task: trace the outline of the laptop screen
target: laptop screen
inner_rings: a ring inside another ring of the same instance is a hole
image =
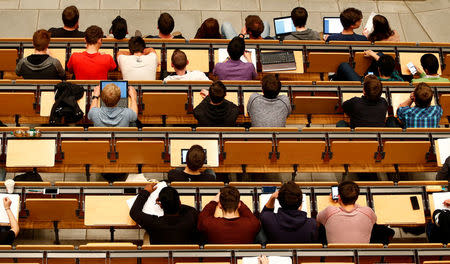
[[[340,18],[338,17],[324,17],[323,20],[323,32],[324,34],[328,34],[341,33],[343,29],[343,27],[340,21]]]
[[[102,91],[106,85],[110,84],[114,84],[120,88],[121,92],[121,99],[129,97],[128,96],[128,82],[126,81],[101,81],[101,83],[100,87]]]
[[[288,34],[292,32],[296,31],[296,29],[294,25],[290,16],[286,17],[284,17],[274,18],[274,23],[275,33],[278,37],[278,35],[283,35]]]

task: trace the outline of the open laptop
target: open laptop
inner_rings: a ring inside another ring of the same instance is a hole
[[[323,34],[331,34],[340,33],[343,31],[343,27],[342,25],[339,17],[323,17]]]
[[[262,51],[260,55],[262,67],[262,71],[265,72],[281,71],[296,70],[296,66],[294,54],[292,50],[284,50],[280,51],[266,52]]]
[[[274,26],[276,38],[279,39],[286,35],[290,34],[292,32],[296,31],[296,29],[290,16],[285,16],[287,17],[282,17],[274,18]]]
[[[101,81],[100,84],[100,89],[103,90],[106,85],[110,84],[114,84],[120,88],[121,94],[120,99],[117,105],[118,107],[122,107],[127,108],[128,106],[128,81]],[[103,104],[103,103],[100,99],[101,104]]]

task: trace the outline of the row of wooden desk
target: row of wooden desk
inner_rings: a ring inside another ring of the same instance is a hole
[[[69,229],[92,228],[109,228],[111,232],[111,240],[114,241],[114,228],[136,228],[136,225],[129,215],[130,210],[126,201],[134,196],[146,183],[115,182],[112,186],[105,182],[56,182],[53,187],[50,183],[18,183],[14,191],[21,195],[21,217],[19,221],[21,228],[28,229],[47,229],[55,228],[56,234],[59,228]],[[392,182],[358,182],[362,191],[357,203],[363,206],[371,206],[377,215],[377,223],[394,226],[413,226],[424,225],[435,207],[431,192],[440,192],[448,182],[401,182],[395,187]],[[177,183],[171,183],[179,192],[182,203],[201,210],[219,191],[224,183],[208,182]],[[303,207],[309,216],[315,217],[317,213],[330,205],[339,206],[330,199],[330,186],[338,184],[334,182],[298,182],[306,196]],[[253,212],[260,212],[264,205],[260,201],[263,186],[280,186],[281,182],[235,182],[229,184],[237,187],[241,194],[241,199]],[[420,209],[414,211],[411,205],[410,197],[417,197]],[[57,189],[58,194],[44,194],[44,190]],[[5,192],[4,187],[0,192]]]

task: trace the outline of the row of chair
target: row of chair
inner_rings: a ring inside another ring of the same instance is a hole
[[[289,97],[293,110],[292,114],[287,120],[288,124],[302,125],[321,124],[334,124],[338,121],[346,118],[343,113],[341,103],[355,96],[362,96],[362,85],[357,82],[306,82],[284,82],[280,93]],[[164,85],[159,81],[152,82],[137,82],[139,120],[145,124],[166,125],[170,124],[195,125],[197,122],[193,116],[193,110],[201,101],[200,90],[209,88],[210,82],[172,82]],[[5,123],[43,124],[48,122],[54,100],[53,86],[57,81],[35,81],[31,80],[11,82],[10,79],[0,83],[0,103],[4,106],[0,110],[0,119]],[[228,92],[226,99],[238,105],[241,113],[237,123],[244,125],[251,121],[247,114],[247,103],[251,94],[257,92],[261,93],[261,87],[259,82],[252,81],[248,82],[226,82]],[[396,83],[386,82],[382,96],[388,101],[389,107],[388,115],[395,115],[398,105],[408,98],[414,87],[405,82]],[[444,111],[441,123],[448,124],[448,118],[450,114],[450,83],[431,83],[434,93],[432,104],[441,105]],[[95,81],[89,82],[77,82],[85,85],[85,95],[78,103],[82,112],[87,113],[91,105],[90,99]],[[92,124],[86,117],[78,123],[86,125]]]
[[[58,263],[70,264],[81,263],[95,264],[99,263],[129,264],[146,263],[169,264],[173,263],[194,264],[206,263],[227,264],[241,264],[243,257],[254,257],[262,255],[271,256],[281,256],[290,257],[293,263],[321,263],[325,262],[332,263],[401,263],[432,264],[447,263],[450,258],[450,250],[441,244],[390,244],[388,248],[383,248],[382,244],[329,244],[327,248],[322,248],[321,244],[269,244],[263,249],[257,245],[206,245],[201,249],[196,245],[145,245],[138,247],[130,243],[91,243],[84,245],[80,245],[77,250],[73,245],[50,246],[46,245],[17,245],[14,250],[7,246],[1,246],[0,251],[0,260],[4,262],[53,264]]]

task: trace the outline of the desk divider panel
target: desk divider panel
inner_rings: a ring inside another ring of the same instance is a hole
[[[224,165],[240,165],[244,164],[251,165],[255,164],[262,165],[271,164],[271,158],[269,157],[269,153],[272,152],[272,141],[225,141],[224,146],[224,152],[226,153],[226,157],[223,162]]]
[[[326,52],[308,52],[308,59],[309,65],[306,69],[306,72],[323,73],[332,72],[336,72],[340,64],[344,62],[349,62],[350,57],[350,53]]]
[[[291,165],[298,164],[323,164],[322,154],[325,152],[326,142],[322,140],[316,141],[302,141],[284,140],[280,140],[278,144],[278,150],[280,154],[277,164],[287,164]]]
[[[167,115],[165,116],[174,115],[186,115],[187,113],[188,93],[173,93],[165,92],[163,93],[143,93],[143,100],[144,106],[143,115],[146,116],[158,116]]]
[[[342,141],[338,141],[336,140],[331,143],[332,158],[330,159],[330,163],[345,164],[371,164],[375,163],[375,159],[379,144],[377,141],[347,141],[349,140]]]
[[[61,148],[64,155],[62,162],[65,165],[82,165],[86,164],[95,165],[107,165],[111,163],[108,157],[108,152],[110,152],[110,144],[109,140],[85,140],[87,141],[77,140],[71,141],[67,140],[63,140],[61,144]]]
[[[427,162],[426,156],[430,149],[430,141],[385,141],[383,145],[383,150],[385,153],[385,158],[380,162],[388,164],[423,164]]]
[[[118,140],[116,143],[116,150],[119,154],[117,161],[118,164],[142,164],[146,165],[155,164],[164,164],[164,160],[162,159],[162,155],[165,150],[165,146],[163,141],[134,141]]]

